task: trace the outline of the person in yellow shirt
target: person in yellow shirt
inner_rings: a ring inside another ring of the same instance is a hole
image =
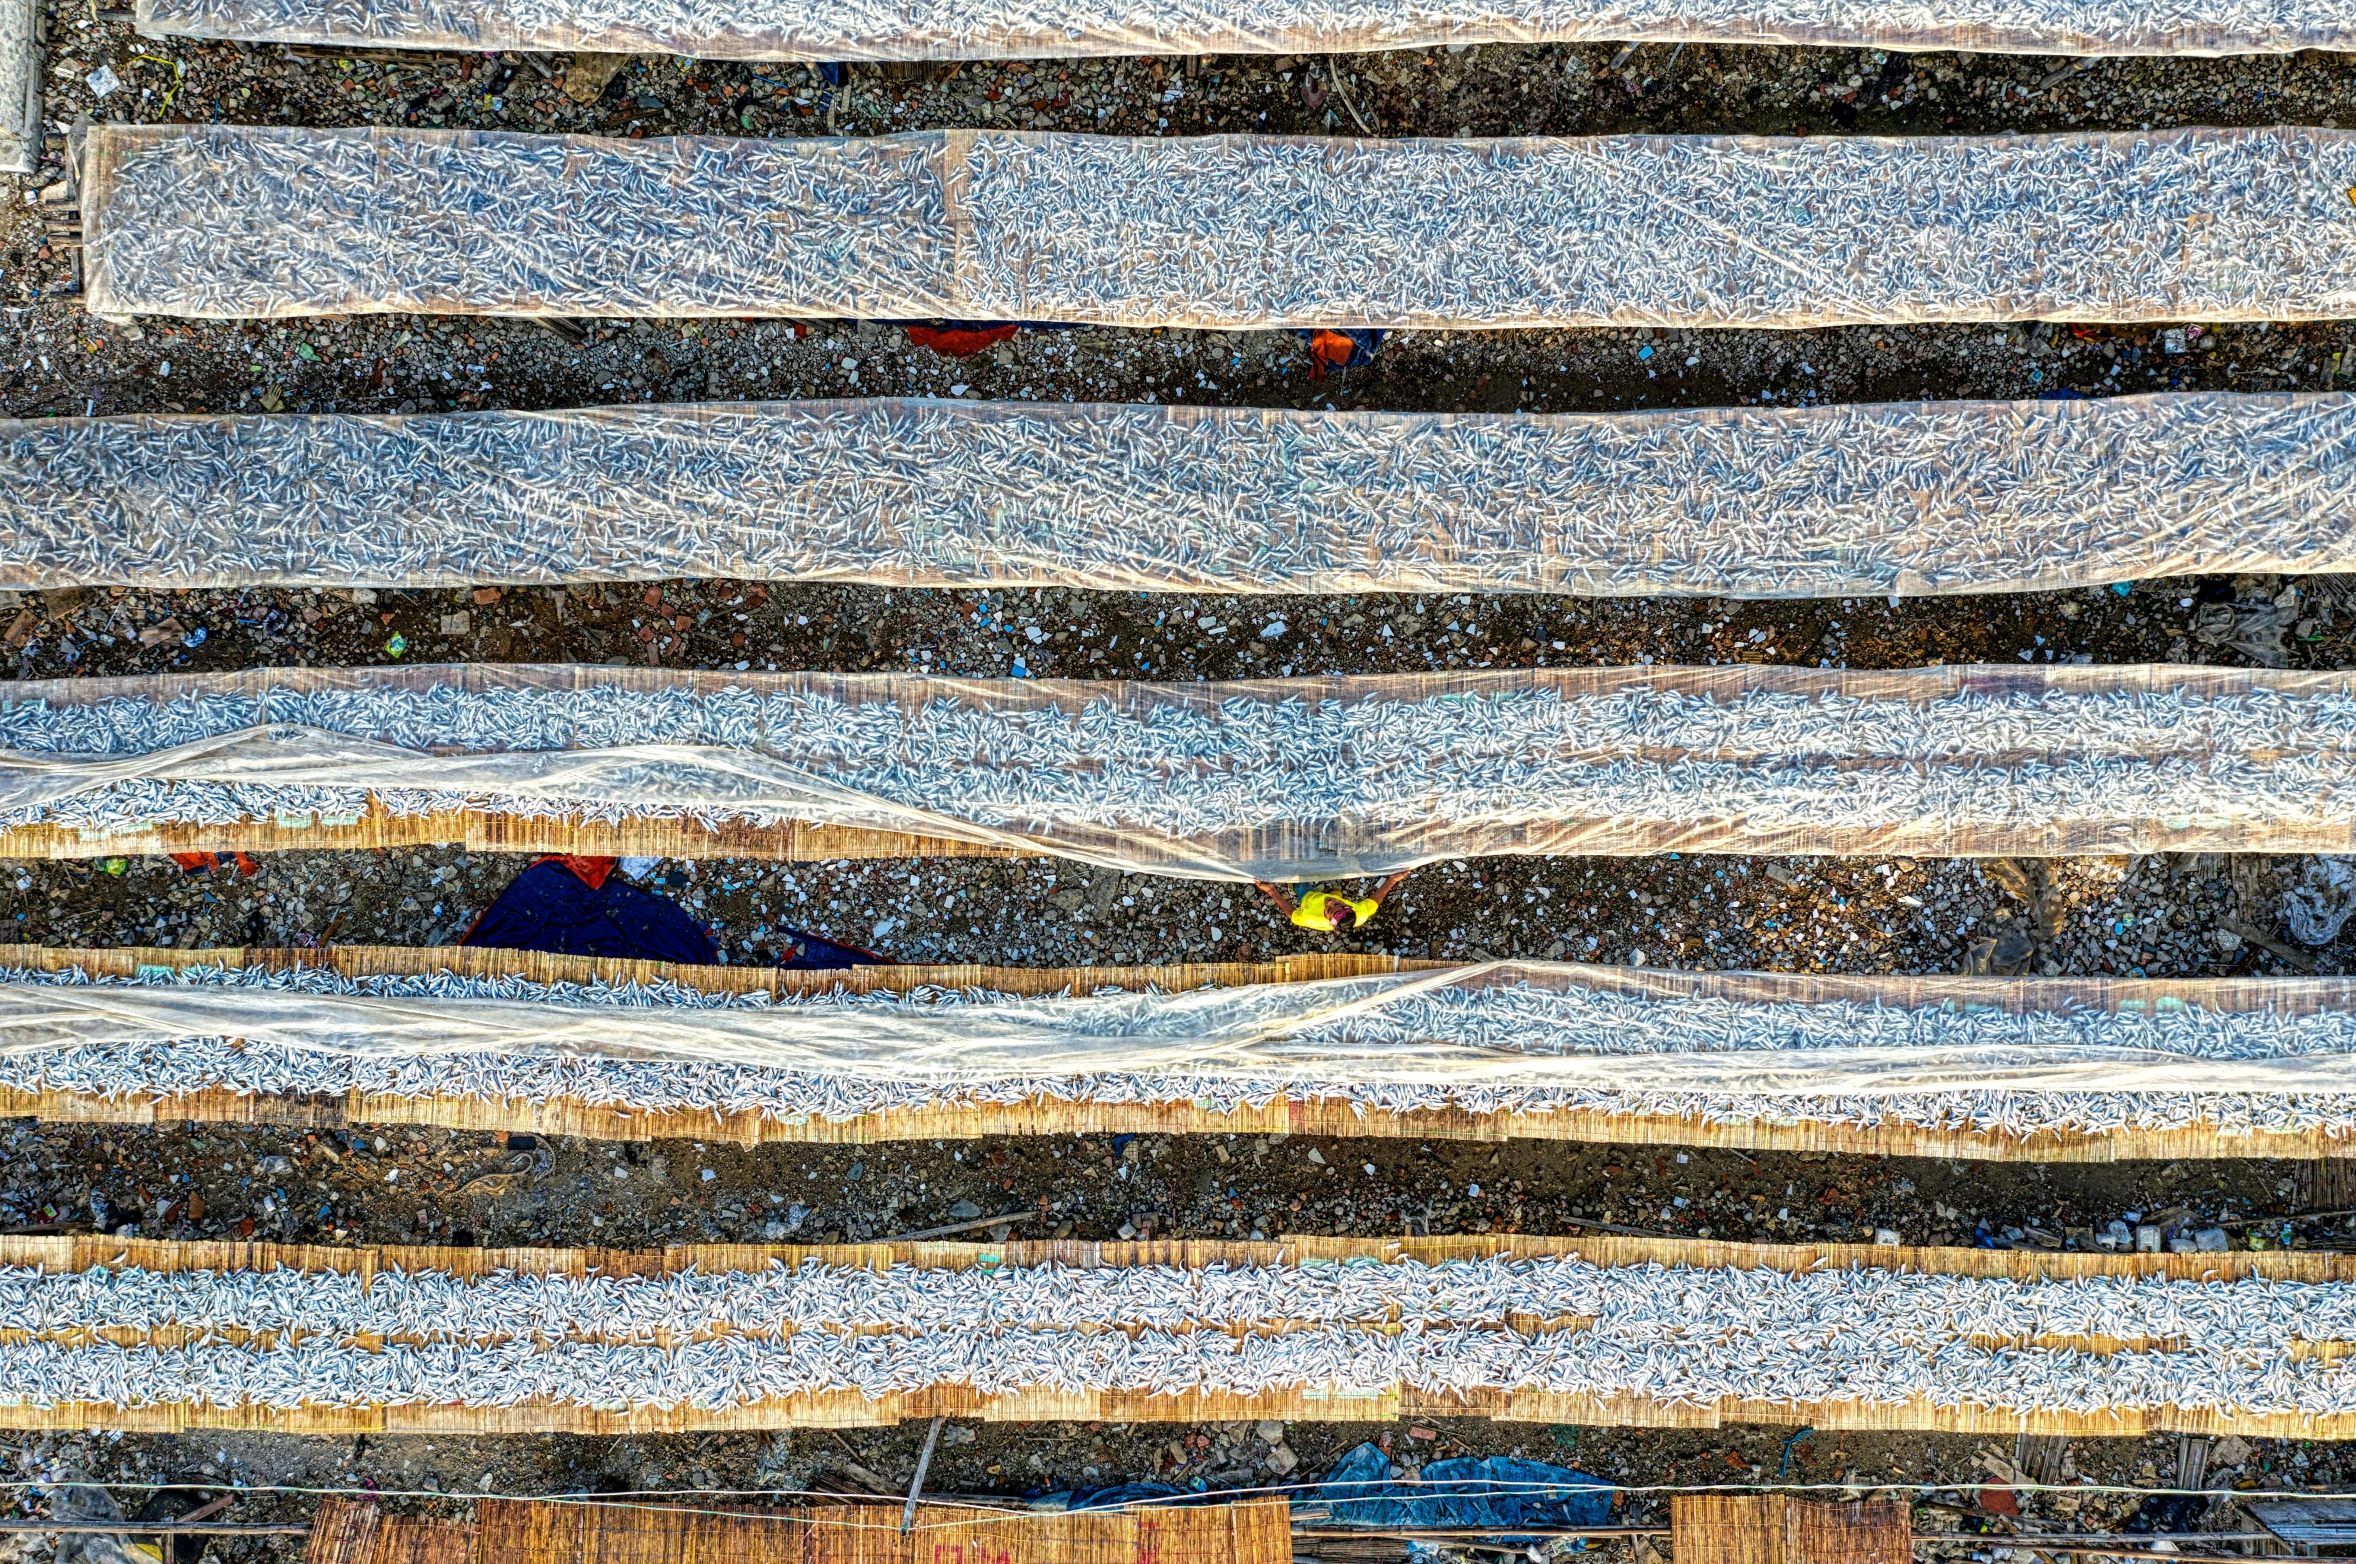
[[[1257,888],[1270,897],[1294,925],[1307,930],[1327,933],[1363,927],[1375,917],[1385,899],[1411,872],[1401,870],[1383,879],[1368,898],[1354,899],[1325,889],[1312,889],[1296,897],[1293,891],[1269,882],[1254,882]]]

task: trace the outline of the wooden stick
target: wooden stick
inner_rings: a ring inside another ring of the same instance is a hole
[[[901,1531],[904,1536],[912,1529],[926,1474],[945,1423],[945,1416],[935,1416],[932,1420],[918,1458],[902,1517]]]

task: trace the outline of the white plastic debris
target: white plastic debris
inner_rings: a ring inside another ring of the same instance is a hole
[[[2301,862],[2299,878],[2284,895],[2283,916],[2293,939],[2311,946],[2323,946],[2335,939],[2356,909],[2356,859],[2335,855],[2309,857]]]

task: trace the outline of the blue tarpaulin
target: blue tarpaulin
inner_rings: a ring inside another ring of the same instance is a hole
[[[1293,1506],[1296,1526],[1375,1529],[1436,1528],[1493,1532],[1499,1540],[1511,1540],[1519,1530],[1597,1527],[1609,1524],[1612,1488],[1605,1480],[1565,1467],[1509,1456],[1443,1459],[1424,1464],[1416,1481],[1401,1481],[1389,1457],[1373,1443],[1361,1443],[1320,1478],[1282,1490]],[[1222,1502],[1236,1495],[1183,1490],[1166,1484],[1136,1483],[1076,1491],[1063,1498],[1065,1509],[1095,1509],[1147,1502]]]
[[[1443,1459],[1424,1464],[1417,1482],[1399,1482],[1389,1457],[1374,1444],[1364,1442],[1349,1452],[1319,1480],[1290,1491],[1298,1525],[1334,1527],[1496,1529],[1501,1537],[1525,1527],[1574,1528],[1608,1525],[1612,1490],[1604,1480],[1565,1467],[1509,1456]],[[1312,1501],[1326,1510],[1323,1520],[1302,1512]]]

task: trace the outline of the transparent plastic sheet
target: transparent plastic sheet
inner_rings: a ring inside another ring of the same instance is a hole
[[[31,174],[37,171],[43,148],[44,129],[43,64],[44,7],[35,0],[7,0],[0,4],[0,173]]]
[[[770,997],[697,990],[688,981],[583,984],[449,973],[350,975],[315,967],[156,969],[132,979],[91,979],[79,969],[0,971],[0,1090],[150,1101],[218,1091],[276,1097],[393,1097],[573,1103],[628,1112],[832,1120],[1042,1100],[1100,1105],[1183,1104],[1231,1111],[1279,1099],[1342,1103],[1364,1113],[1593,1114],[1725,1122],[1766,1114],[1781,1122],[1978,1130],[2024,1140],[2205,1126],[2344,1137],[2356,1132],[2356,985],[2344,980],[2212,981],[1818,978],[1499,962],[1433,971],[1171,992],[1150,989],[1030,998],[982,989]]]
[[[2225,55],[2356,48],[2356,22],[2329,0],[2227,0],[2139,5],[2120,0],[2007,0],[1942,6],[1915,0],[1808,0],[1777,6],[1754,0],[1563,0],[1505,5],[1492,0],[1275,0],[1212,6],[1185,0],[1096,0],[1093,4],[860,0],[788,5],[776,0],[461,0],[136,0],[138,28],[149,34],[324,45],[682,54],[707,59],[920,60],[1160,54],[1343,53],[1484,43],[1659,42],[2071,54]]]
[[[1221,137],[1141,139],[1051,133],[944,131],[845,141],[684,138],[635,141],[463,131],[102,125],[84,138],[87,299],[93,312],[226,318],[382,311],[588,316],[765,315],[1014,319],[1118,326],[1459,328],[1607,324],[1801,326],[2052,318],[2089,321],[2302,319],[2356,314],[2356,133],[2299,129],[2201,129],[1965,139],[1654,137],[1464,141]]]
[[[41,824],[88,830],[380,807],[402,816],[461,812],[585,821],[809,822],[1058,854],[1135,871],[1234,880],[1363,876],[1469,854],[1690,852],[2047,855],[2157,851],[2349,852],[2356,843],[2356,675],[2183,667],[1959,666],[1883,673],[1751,666],[1536,670],[1171,684],[475,665],[18,682],[0,709],[0,828]]]
[[[2165,575],[2356,570],[2356,396],[2196,393],[2068,402],[1964,402],[1567,416],[1355,413],[899,400],[617,407],[568,412],[56,419],[0,424],[0,585],[420,585],[709,576],[849,580],[898,585],[1335,593],[1512,590],[1786,597],[2048,590]]]
[[[1357,1397],[1409,1394],[1480,1413],[1556,1419],[1561,1407],[1495,1405],[1494,1396],[1593,1398],[1585,1422],[1658,1422],[1663,1408],[1769,1421],[1782,1409],[1841,1408],[1835,1427],[1939,1427],[1944,1419],[2060,1417],[2187,1420],[2212,1435],[2246,1418],[2345,1420],[2356,1414],[2356,1382],[2328,1346],[2356,1336],[2356,1288],[2336,1269],[2243,1266],[2244,1256],[2203,1256],[2207,1272],[2077,1255],[2038,1257],[2054,1274],[1988,1271],[1970,1250],[1919,1248],[1876,1256],[1747,1245],[1570,1245],[1501,1235],[1478,1246],[1348,1244],[1100,1246],[765,1251],[751,1244],[644,1257],[532,1250],[493,1270],[446,1249],[257,1253],[260,1246],[208,1245],[201,1261],[177,1247],[128,1241],[86,1259],[49,1247],[0,1264],[0,1296],[15,1327],[0,1348],[0,1409],[260,1408],[300,1418],[339,1408],[519,1409],[510,1434],[588,1412],[754,1414],[728,1426],[843,1416],[847,1402],[950,1392],[961,1415],[1076,1415],[1070,1397],[1120,1395],[1123,1420],[1201,1417],[1198,1397],[1273,1397],[1291,1418],[1365,1418]],[[2276,1432],[2332,1438],[2337,1426],[2293,1424]]]

